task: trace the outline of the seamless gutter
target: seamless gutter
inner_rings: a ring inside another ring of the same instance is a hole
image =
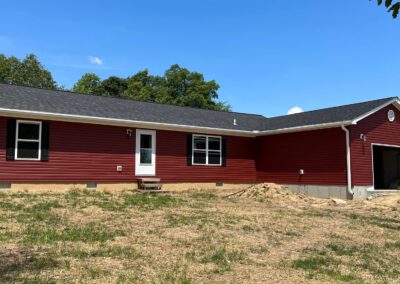
[[[119,126],[142,128],[151,128],[160,130],[183,131],[195,131],[213,134],[224,134],[238,136],[252,137],[263,136],[287,133],[313,130],[339,127],[357,124],[357,122],[372,114],[386,106],[394,103],[400,110],[400,103],[399,99],[395,98],[376,108],[352,120],[341,121],[301,126],[290,127],[271,130],[241,130],[221,128],[198,126],[187,125],[168,123],[153,122],[133,120],[100,117],[80,115],[66,114],[37,111],[22,110],[5,108],[0,108],[0,115],[13,116],[24,118],[37,119],[54,120],[70,122],[75,122],[97,124]]]

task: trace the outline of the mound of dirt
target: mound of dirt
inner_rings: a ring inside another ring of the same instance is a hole
[[[290,190],[286,187],[271,183],[263,183],[261,184],[257,184],[250,187],[234,194],[228,197],[248,198],[252,198],[263,201],[264,200],[270,200],[286,202],[295,203],[301,202],[304,203],[310,203],[316,201],[316,199],[311,197],[296,193]]]

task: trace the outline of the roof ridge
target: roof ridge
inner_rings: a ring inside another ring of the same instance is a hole
[[[347,104],[342,105],[338,105],[330,107],[326,107],[312,110],[305,111],[298,113],[282,115],[280,115],[272,117],[268,117],[267,119],[281,118],[282,117],[293,116],[310,113],[313,112],[322,111],[330,109],[340,108],[344,107],[357,105],[361,104],[368,103],[372,102],[389,100],[399,98],[397,97],[387,97],[385,98],[377,99],[360,102]]]
[[[80,93],[69,90],[55,89],[51,89],[40,87],[35,87],[18,84],[2,83],[0,83],[0,85],[4,85],[11,86],[27,88],[43,90],[57,92],[62,92],[75,95],[90,96],[95,96],[101,98],[106,98],[110,99],[128,101],[140,103],[151,104],[161,105],[187,109],[193,109],[205,111],[211,111],[224,113],[239,114],[251,116],[258,116],[262,118],[266,119],[266,117],[260,114],[246,113],[242,112],[228,111],[205,109],[188,106],[182,106],[170,104],[166,104],[154,102],[142,101],[124,98],[120,98],[111,96],[101,96],[89,94]]]

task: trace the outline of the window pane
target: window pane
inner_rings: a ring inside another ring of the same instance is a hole
[[[37,142],[23,142],[19,141],[17,147],[17,158],[37,159],[39,158],[39,143]]]
[[[208,142],[208,146],[209,150],[219,150],[221,149],[220,144],[220,138],[210,137],[209,136]]]
[[[19,123],[18,126],[18,138],[21,139],[26,139],[39,140],[39,124],[21,123]]]
[[[209,152],[208,161],[209,164],[215,165],[219,165],[220,163],[220,156],[221,156],[220,152]]]
[[[150,149],[141,149],[140,152],[140,164],[151,164],[152,156],[152,150]]]
[[[206,137],[202,136],[194,136],[194,143],[193,148],[196,149],[206,149]]]
[[[194,155],[193,160],[194,164],[206,164],[206,153],[202,151],[194,151]]]
[[[152,135],[145,134],[141,134],[140,137],[140,148],[151,149],[152,147]]]

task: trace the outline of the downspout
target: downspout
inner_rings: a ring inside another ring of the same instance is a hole
[[[344,132],[345,130],[346,136],[346,153],[347,171],[347,191],[352,197],[354,194],[354,193],[352,189],[352,183],[351,166],[350,139],[350,134],[348,129],[342,123],[341,127]]]

